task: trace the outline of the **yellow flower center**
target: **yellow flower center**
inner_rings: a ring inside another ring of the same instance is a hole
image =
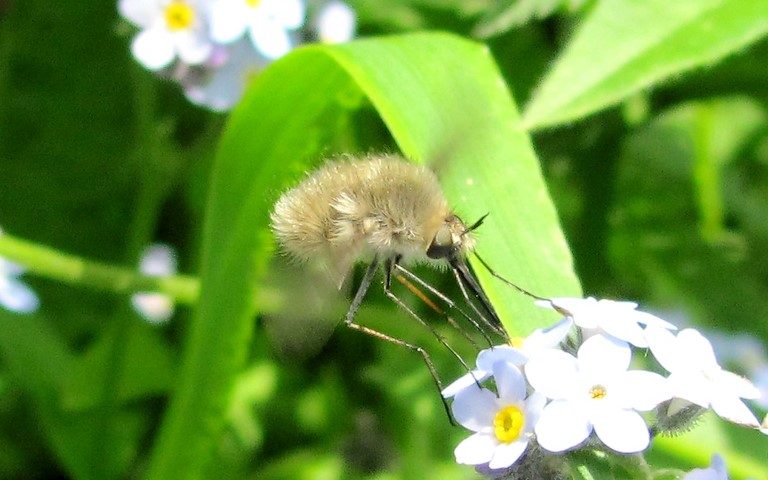
[[[494,419],[494,432],[498,440],[503,443],[510,443],[518,439],[524,426],[524,414],[517,406],[507,406],[498,412]]]
[[[601,400],[607,396],[607,389],[603,386],[598,384],[593,386],[590,390],[590,397],[594,400]]]
[[[177,0],[170,3],[165,9],[164,13],[167,26],[170,31],[179,31],[187,29],[191,27],[195,20],[195,10],[186,2]]]
[[[510,346],[520,349],[523,347],[524,342],[525,338],[523,337],[512,337],[514,338],[510,338],[509,343]]]
[[[261,2],[261,0],[245,0],[246,3],[249,7],[254,8],[258,7]]]

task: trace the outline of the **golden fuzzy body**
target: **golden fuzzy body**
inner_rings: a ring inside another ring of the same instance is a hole
[[[356,261],[372,257],[399,261],[420,260],[427,261],[465,254],[473,249],[474,243],[465,225],[450,209],[435,174],[425,166],[413,164],[395,155],[374,155],[361,159],[349,158],[329,161],[292,189],[284,193],[277,202],[271,216],[272,228],[284,252],[298,261],[320,261],[337,280],[341,280]]]

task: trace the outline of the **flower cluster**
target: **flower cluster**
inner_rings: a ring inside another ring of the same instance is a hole
[[[503,345],[479,352],[476,368],[443,390],[443,397],[453,398],[452,411],[457,422],[475,433],[460,443],[455,451],[457,462],[488,470],[507,469],[520,460],[531,445],[546,452],[559,453],[589,445],[601,445],[618,453],[637,453],[649,448],[651,431],[663,433],[680,431],[690,427],[692,420],[708,408],[731,422],[760,430],[760,423],[741,399],[757,399],[761,394],[750,381],[722,369],[717,362],[710,342],[695,329],[678,330],[675,326],[653,315],[638,310],[635,303],[592,299],[556,298],[536,303],[560,312],[564,318],[552,327],[538,331],[513,346]],[[647,349],[658,364],[666,370],[665,374],[630,368],[635,348]],[[647,417],[655,417],[654,423],[649,427]]]
[[[139,292],[131,296],[132,307],[151,324],[160,324],[168,321],[174,313],[175,308],[173,299],[167,295],[155,292]],[[158,243],[149,245],[142,253],[139,264],[139,271],[146,276],[163,277],[175,274],[177,270],[177,261],[174,249],[167,245]]]
[[[229,110],[238,102],[249,80],[273,61],[305,41],[336,43],[347,41],[354,35],[356,20],[354,10],[338,0],[319,1],[310,5],[311,21],[307,22],[307,7],[302,0],[118,0],[118,10],[123,17],[141,30],[132,40],[131,51],[136,60],[146,68],[180,83],[191,102],[219,111]]]

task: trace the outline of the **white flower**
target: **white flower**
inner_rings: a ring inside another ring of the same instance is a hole
[[[288,32],[300,28],[304,22],[305,10],[302,0],[215,0],[211,7],[211,36],[219,43],[230,43],[242,37],[247,31],[255,48],[268,58],[275,59],[287,53],[292,47],[292,42]]]
[[[524,365],[533,354],[541,350],[555,347],[565,339],[573,324],[571,318],[565,318],[556,324],[545,329],[538,329],[526,338],[512,341],[516,346],[502,345],[481,351],[478,355],[476,363],[478,367],[452,383],[441,392],[446,399],[454,396],[461,390],[484,380],[492,374],[493,366],[496,362],[502,361],[516,365]]]
[[[166,276],[174,274],[177,270],[175,253],[170,246],[162,244],[153,244],[146,248],[141,257],[139,269],[141,273],[151,276]],[[154,292],[140,292],[132,296],[132,305],[141,315],[151,323],[161,323],[168,320],[174,312],[173,300],[166,295]]]
[[[17,278],[24,272],[24,268],[16,263],[0,258],[0,305],[9,310],[18,313],[30,313],[36,311],[39,307],[40,302],[36,294],[25,284]]]
[[[542,408],[546,400],[543,395],[535,393],[526,398],[526,382],[518,367],[504,362],[496,362],[493,367],[493,373],[496,383],[498,396],[488,389],[466,388],[457,394],[452,405],[454,417],[461,425],[475,433],[460,443],[455,450],[456,461],[461,464],[480,465],[487,464],[490,469],[506,468],[516,462],[525,451]]]
[[[748,380],[733,373],[723,370],[717,362],[711,343],[695,329],[684,329],[675,336],[663,328],[649,327],[646,332],[650,349],[656,359],[670,374],[668,382],[673,396],[713,410],[720,416],[732,422],[756,428],[759,422],[740,398],[753,399],[760,397],[760,391]]]
[[[724,458],[718,454],[713,454],[711,461],[711,467],[704,469],[695,469],[685,475],[682,480],[728,480],[728,476]]]
[[[539,352],[528,361],[525,368],[527,378],[535,390],[554,400],[544,408],[535,430],[539,444],[551,452],[561,452],[578,445],[588,438],[593,430],[604,444],[617,452],[628,453],[643,451],[649,445],[649,431],[643,419],[637,411],[648,411],[670,397],[663,376],[645,371],[627,371],[631,358],[631,349],[628,344],[611,337],[595,335],[583,343],[578,352],[578,358],[559,350],[552,349]]]
[[[118,7],[121,15],[142,29],[133,39],[131,49],[134,56],[142,65],[151,70],[158,70],[168,66],[178,57],[183,62],[192,65],[200,64],[207,59],[212,49],[212,43],[208,35],[206,21],[198,0],[119,0]]]
[[[578,298],[555,298],[544,301],[537,301],[536,305],[552,308],[566,316],[572,317],[576,325],[586,330],[596,330],[595,333],[604,333],[642,348],[647,347],[647,342],[640,324],[648,326],[652,325],[671,330],[676,330],[675,326],[651,314],[636,310],[637,304],[633,302],[623,302],[603,299],[599,300],[589,297],[584,299]]]
[[[212,57],[213,62],[208,66],[193,71],[185,78],[180,79],[187,98],[195,104],[207,107],[215,111],[227,111],[233,108],[241,99],[250,81],[264,69],[271,61],[254,50],[248,39],[242,39],[230,45],[217,47]]]
[[[322,7],[315,22],[315,29],[320,42],[329,44],[346,42],[354,37],[356,26],[356,18],[355,11],[345,3],[338,1],[331,1]]]

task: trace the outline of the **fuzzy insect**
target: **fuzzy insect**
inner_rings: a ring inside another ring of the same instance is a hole
[[[411,163],[395,155],[376,155],[361,159],[349,158],[327,162],[298,185],[280,197],[271,216],[273,230],[284,252],[299,262],[319,262],[339,287],[355,262],[368,260],[373,265],[385,264],[388,278],[396,266],[416,262],[425,262],[441,268],[450,267],[481,304],[494,325],[501,325],[496,313],[466,264],[466,257],[476,246],[471,233],[481,222],[468,227],[450,208],[435,174],[427,167]]]
[[[366,260],[369,264],[345,317],[347,326],[420,352],[439,384],[428,356],[422,348],[354,323],[354,317],[379,267],[383,267],[385,275],[384,290],[386,295],[435,334],[436,338],[453,352],[437,332],[390,291],[392,276],[404,277],[435,294],[450,307],[455,308],[488,338],[486,328],[505,337],[499,318],[468,266],[466,258],[476,247],[472,232],[480,225],[483,218],[468,227],[450,208],[436,176],[429,168],[409,162],[399,156],[382,154],[359,159],[351,157],[328,161],[293,188],[284,193],[276,203],[271,218],[272,229],[284,253],[299,263],[318,262],[340,288],[355,262]],[[451,270],[466,300],[485,328],[458,307],[450,300],[405,267],[409,263],[426,263]],[[470,293],[479,306],[471,300]]]

